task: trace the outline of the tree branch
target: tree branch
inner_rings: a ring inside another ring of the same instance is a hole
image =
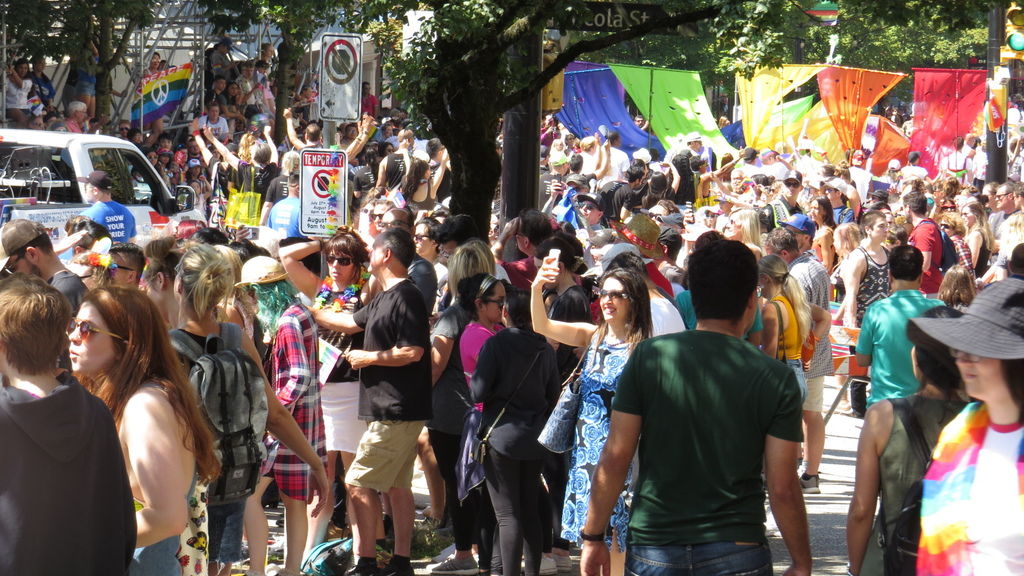
[[[718,16],[721,11],[717,8],[706,8],[698,11],[672,15],[665,18],[653,19],[607,35],[579,41],[570,46],[564,51],[547,67],[542,70],[524,86],[506,95],[498,100],[498,109],[507,110],[523,102],[537,93],[552,79],[569,64],[583,54],[605,48],[635,38],[662,28],[672,27],[687,23],[710,19]]]

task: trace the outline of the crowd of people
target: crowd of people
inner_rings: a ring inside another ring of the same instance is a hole
[[[573,135],[549,118],[541,136],[541,207],[481,231],[468,216],[448,212],[452,170],[442,141],[419,139],[400,110],[383,120],[366,85],[363,119],[330,135],[296,109],[288,112],[285,143],[257,118],[269,97],[258,76],[270,60],[236,64],[221,41],[211,56],[214,73],[204,112],[178,141],[154,127],[148,136],[124,122],[120,134],[141,144],[156,134],[150,157],[167,182],[193,185],[204,219],[174,223],[159,237],[139,237],[102,172],[91,173],[85,185],[92,208],[68,222],[60,242],[38,223],[15,219],[0,229],[0,429],[7,440],[0,452],[23,465],[1,476],[0,571],[16,573],[227,574],[248,559],[248,574],[299,574],[304,556],[325,539],[330,524],[345,525],[353,538],[353,576],[409,576],[415,509],[411,481],[418,465],[430,488],[429,529],[451,529],[456,552],[430,570],[439,575],[549,575],[571,571],[570,551],[582,547],[582,574],[696,572],[769,574],[772,564],[765,531],[765,493],[792,560],[790,574],[810,574],[812,559],[803,494],[821,492],[824,383],[835,371],[829,333],[837,325],[858,336],[850,354],[869,375],[850,388],[849,413],[865,418],[847,530],[851,574],[881,574],[885,540],[898,522],[904,495],[923,477],[920,568],[940,573],[1014,573],[1023,565],[1019,476],[1024,398],[1024,183],[976,184],[980,156],[967,144],[972,171],[949,164],[929,179],[916,154],[874,179],[867,150],[824,159],[811,142],[719,155],[694,132],[660,158],[654,150],[622,151],[618,133]],[[298,150],[338,144],[349,157],[349,222],[327,238],[307,238],[298,229]],[[226,380],[245,392],[252,443],[223,436],[226,417],[197,383]],[[554,452],[537,441],[566,392],[580,396],[567,452]],[[263,497],[273,484],[285,509],[284,565],[269,566]],[[231,493],[224,478],[231,471],[249,483]],[[229,377],[210,375],[213,361],[235,366]],[[63,555],[51,554],[58,522]],[[255,467],[241,469],[238,446]],[[884,521],[873,522],[879,497]],[[276,234],[249,237],[260,226]]]

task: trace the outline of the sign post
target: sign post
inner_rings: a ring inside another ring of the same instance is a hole
[[[351,122],[359,120],[361,108],[362,63],[362,37],[354,34],[322,34],[321,41],[319,111],[321,118],[338,122]]]
[[[299,227],[301,233],[308,236],[332,236],[339,226],[348,224],[348,160],[345,152],[326,149],[307,149],[300,151],[300,204]]]

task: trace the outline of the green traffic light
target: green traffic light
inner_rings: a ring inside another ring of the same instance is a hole
[[[1024,51],[1024,33],[1019,32],[1015,32],[1008,35],[1006,39],[1006,43],[1009,48],[1015,51]]]

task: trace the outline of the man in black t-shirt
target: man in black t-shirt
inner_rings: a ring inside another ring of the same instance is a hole
[[[408,278],[408,268],[416,254],[413,239],[406,230],[388,227],[375,237],[370,258],[371,273],[384,290],[353,315],[322,310],[317,313],[317,322],[328,328],[349,333],[364,331],[364,350],[349,350],[345,356],[353,368],[360,371],[362,386],[358,416],[371,422],[360,441],[356,458],[345,475],[360,535],[373,535],[382,510],[377,492],[386,492],[390,498],[395,535],[394,556],[380,576],[413,576],[409,558],[415,509],[411,486],[418,437],[425,423],[432,415],[428,312],[418,289]],[[350,574],[356,576],[377,576],[375,542],[373,536],[356,539],[354,548],[359,560]]]

